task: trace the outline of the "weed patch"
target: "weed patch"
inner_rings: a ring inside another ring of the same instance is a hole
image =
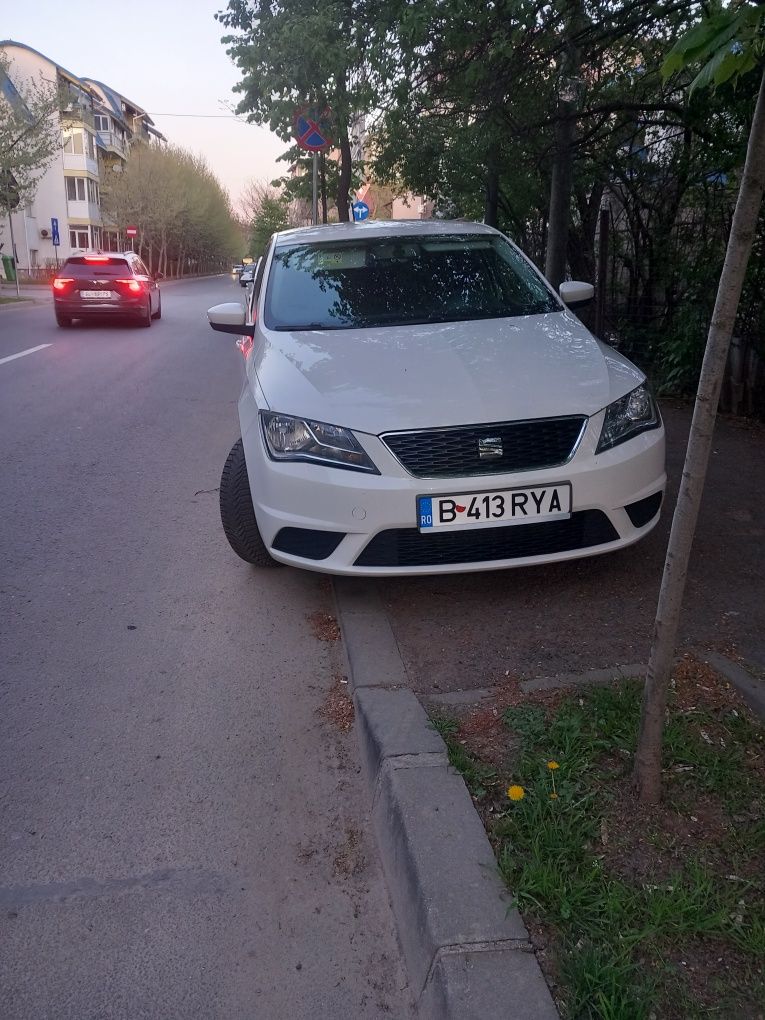
[[[544,952],[540,956],[563,1015],[574,1020],[688,1020],[704,1017],[762,1018],[765,993],[762,964],[765,959],[765,822],[763,729],[725,684],[689,658],[676,673],[667,723],[664,759],[664,801],[658,809],[643,809],[634,799],[630,779],[640,710],[641,688],[639,682],[587,689],[548,705],[529,701],[506,709],[501,716],[515,754],[504,773],[481,761],[457,718],[435,721],[447,744],[451,764],[462,772],[484,820],[501,872]]]

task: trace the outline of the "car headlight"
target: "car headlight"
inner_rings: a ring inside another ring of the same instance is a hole
[[[614,447],[644,431],[659,427],[661,422],[658,408],[647,384],[645,383],[611,404],[606,409],[605,417],[596,453],[599,453]]]
[[[353,470],[378,474],[380,473],[349,429],[341,427],[273,412],[260,412],[264,438],[269,455],[276,460],[312,461]]]

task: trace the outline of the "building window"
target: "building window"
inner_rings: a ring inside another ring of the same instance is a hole
[[[87,250],[89,247],[89,235],[87,227],[69,227],[70,246],[74,249],[83,249]]]
[[[89,132],[85,132],[86,144],[86,153],[89,158],[94,161],[96,160],[96,152],[95,148],[94,135]]]
[[[64,152],[71,154],[76,154],[83,155],[84,151],[83,134],[82,130],[68,130],[64,135]]]
[[[99,189],[97,183],[88,177],[87,182],[87,187],[88,199],[91,203],[98,204],[99,202]]]
[[[86,179],[79,177],[66,177],[67,200],[72,201],[86,201]]]
[[[91,226],[92,239],[93,243],[92,245],[94,249],[100,250],[102,246],[101,233],[101,228],[96,226]]]
[[[110,124],[108,116],[98,115],[94,115],[94,121],[96,130],[108,132],[110,128]]]

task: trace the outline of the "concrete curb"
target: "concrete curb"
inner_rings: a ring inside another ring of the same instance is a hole
[[[765,683],[752,677],[749,672],[737,663],[718,652],[698,649],[693,652],[700,659],[708,663],[714,669],[723,676],[736,688],[743,699],[760,718],[765,719]]]
[[[372,802],[372,818],[415,1001],[420,1016],[444,1020],[559,1020],[557,1011],[528,939],[528,933],[497,871],[495,857],[462,778],[449,767],[446,748],[414,694],[404,687],[407,673],[374,582],[335,577],[334,591],[356,709],[357,731]]]

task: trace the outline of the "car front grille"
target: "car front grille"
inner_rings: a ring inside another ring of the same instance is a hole
[[[540,556],[599,546],[617,540],[619,535],[605,514],[597,509],[575,512],[569,519],[491,528],[423,534],[417,528],[391,529],[378,533],[367,545],[355,561],[355,565],[371,567],[404,567],[449,565]]]
[[[495,474],[556,467],[566,463],[572,456],[587,420],[585,416],[561,417],[494,423],[383,434],[380,438],[407,470],[416,477],[458,477]]]

